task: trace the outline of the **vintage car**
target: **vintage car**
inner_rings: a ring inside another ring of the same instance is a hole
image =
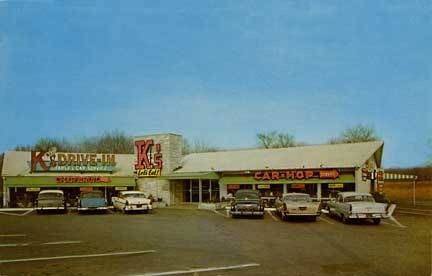
[[[77,208],[78,212],[87,211],[102,211],[106,212],[108,210],[107,203],[107,202],[102,191],[87,191],[81,193],[79,198],[78,201]]]
[[[59,190],[43,190],[39,192],[39,193],[35,203],[37,213],[41,213],[44,211],[60,211],[65,212],[67,211],[67,207],[63,191]]]
[[[301,193],[286,193],[280,198],[276,200],[276,213],[284,220],[290,217],[306,217],[310,219],[315,221],[317,217],[321,214],[320,209],[320,202],[313,202],[309,194]]]
[[[387,209],[388,205],[384,203],[376,203],[374,199],[371,194],[367,193],[351,192],[339,192],[334,200],[328,202],[326,207],[327,211],[330,215],[335,215],[341,218],[342,222],[347,223],[352,220],[363,220],[372,219],[374,224],[380,224],[381,219],[388,217]]]
[[[242,190],[238,190],[235,195],[235,199],[231,202],[230,213],[233,218],[243,215],[250,216],[257,216],[263,218],[264,214],[264,206],[261,200],[259,192],[255,190],[244,189]]]
[[[152,205],[151,200],[147,198],[147,197],[143,192],[139,191],[121,191],[118,197],[112,197],[112,200],[114,208],[123,212],[136,211],[145,211],[151,214],[152,210]]]

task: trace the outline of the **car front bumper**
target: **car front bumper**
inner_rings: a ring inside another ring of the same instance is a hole
[[[77,210],[80,211],[90,211],[94,210],[97,211],[101,210],[99,211],[104,211],[108,210],[108,207],[100,206],[102,207],[78,207]]]
[[[152,205],[126,205],[124,209],[126,211],[139,211],[152,210]]]
[[[34,209],[36,210],[64,210],[67,209],[63,206],[49,207],[43,207],[39,206]]]

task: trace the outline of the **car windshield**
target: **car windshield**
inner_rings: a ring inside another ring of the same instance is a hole
[[[374,202],[374,200],[372,196],[366,195],[356,195],[352,196],[349,196],[345,197],[344,202]]]
[[[60,193],[42,193],[44,194],[39,194],[38,198],[41,199],[59,199],[63,197],[64,196]]]
[[[81,194],[81,198],[99,198],[103,197],[103,196],[102,192],[98,191],[92,191],[94,192],[89,192],[83,193]]]
[[[144,193],[132,193],[130,194],[125,194],[124,197],[131,198],[139,198],[146,197]]]
[[[236,199],[244,200],[253,199],[259,199],[259,195],[257,193],[251,192],[242,192],[244,193],[240,193],[236,194]]]
[[[284,197],[284,201],[293,201],[310,202],[311,200],[310,196],[308,195],[288,195]]]

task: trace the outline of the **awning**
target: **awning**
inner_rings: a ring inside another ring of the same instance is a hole
[[[173,173],[161,177],[161,178],[166,179],[174,180],[179,179],[206,179],[217,180],[220,178],[218,174],[214,172],[173,172]]]

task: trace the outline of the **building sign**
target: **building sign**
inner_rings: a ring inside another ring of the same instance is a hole
[[[116,186],[115,189],[117,191],[126,191],[127,189],[127,187],[123,186]]]
[[[228,190],[231,190],[240,189],[240,185],[236,184],[228,184],[227,187]]]
[[[57,177],[56,178],[56,182],[59,183],[107,183],[111,182],[111,181],[110,177],[102,176],[59,176]]]
[[[331,189],[338,188],[343,188],[344,186],[344,184],[342,183],[329,183],[328,186],[328,188],[333,188]]]
[[[137,149],[137,162],[135,165],[135,172],[138,177],[156,177],[161,175],[163,164],[161,149],[161,144],[159,143],[155,144],[152,138],[147,140],[141,140],[135,141],[135,146]]]
[[[261,189],[270,189],[270,185],[268,184],[261,184],[256,186],[258,187],[256,188]]]
[[[290,187],[290,188],[295,189],[304,189],[305,188],[305,184],[292,184]]]
[[[97,154],[75,153],[62,153],[39,151],[41,152],[31,151],[31,172],[113,172],[116,165],[114,154]]]
[[[259,181],[278,180],[306,180],[311,178],[328,179],[335,179],[339,177],[339,173],[337,169],[325,170],[297,170],[275,171],[257,171],[254,175],[254,179]]]
[[[40,190],[40,188],[26,188],[26,192],[39,192]]]

